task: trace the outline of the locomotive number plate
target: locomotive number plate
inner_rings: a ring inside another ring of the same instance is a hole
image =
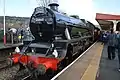
[[[44,21],[44,18],[40,18],[38,19],[37,17],[36,21]]]

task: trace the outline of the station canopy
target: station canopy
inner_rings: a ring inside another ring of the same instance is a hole
[[[120,15],[114,15],[108,14],[96,13],[96,19],[100,26],[101,26],[102,30],[110,30],[108,29],[113,28],[113,21],[117,21],[120,20]]]

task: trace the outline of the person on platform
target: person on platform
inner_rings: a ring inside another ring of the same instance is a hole
[[[120,71],[120,32],[118,32],[117,35],[117,43],[118,55],[119,67],[118,71]]]
[[[102,42],[105,43],[106,42],[106,38],[107,38],[106,32],[104,32],[102,36]]]
[[[17,36],[16,32],[17,34],[17,29],[13,28],[9,28],[9,31],[11,36],[11,40],[12,42],[10,43],[14,44],[15,41],[18,42],[18,40],[14,38]]]
[[[110,34],[108,36],[108,49],[107,47],[108,55],[108,59],[111,59],[109,60],[114,59],[115,59],[115,53],[116,41],[116,35],[113,30],[112,28],[110,31]]]
[[[22,36],[21,34],[23,41],[23,45],[25,46],[29,44],[33,39],[34,41],[34,38],[31,32],[29,27],[26,27],[22,29]]]

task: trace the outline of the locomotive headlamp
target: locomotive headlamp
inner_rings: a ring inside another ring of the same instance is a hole
[[[20,51],[19,47],[16,47],[15,50],[15,52],[19,53]]]
[[[37,69],[39,74],[42,75],[44,75],[46,72],[46,66],[42,64],[39,64]]]

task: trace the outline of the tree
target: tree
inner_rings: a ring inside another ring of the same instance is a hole
[[[39,6],[49,7],[48,6],[51,0],[36,0]]]
[[[58,0],[36,0],[39,6],[49,7],[47,6],[51,3],[58,3]]]

